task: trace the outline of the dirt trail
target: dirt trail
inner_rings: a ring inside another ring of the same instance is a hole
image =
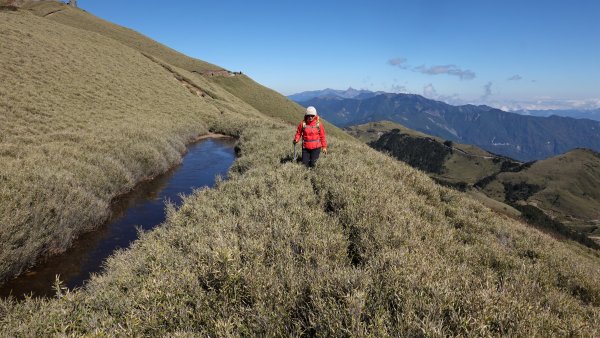
[[[158,60],[152,56],[144,53],[142,53],[145,57],[164,68],[168,71],[186,88],[193,94],[199,97],[208,97],[214,99],[216,98],[210,95],[201,88],[193,83],[193,82],[173,69],[168,65]]]
[[[50,12],[43,15],[43,17],[47,17],[53,14],[64,11],[64,9],[57,9],[59,10],[55,10]]]

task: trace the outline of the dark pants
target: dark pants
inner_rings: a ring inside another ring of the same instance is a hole
[[[313,167],[315,166],[320,154],[321,150],[321,148],[313,149],[312,150],[303,148],[302,153],[302,163],[307,166],[309,167]]]

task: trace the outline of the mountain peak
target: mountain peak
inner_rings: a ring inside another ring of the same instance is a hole
[[[288,98],[301,104],[306,101],[316,98],[322,98],[349,99],[364,99],[376,96],[381,94],[385,94],[385,92],[381,91],[374,92],[366,89],[356,89],[350,86],[345,90],[339,90],[328,88],[322,90],[308,91],[303,92],[294,94],[288,96]]]

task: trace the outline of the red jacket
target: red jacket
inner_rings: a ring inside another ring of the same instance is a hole
[[[327,148],[326,137],[325,131],[323,125],[319,120],[318,116],[311,121],[302,121],[299,125],[294,139],[297,143],[302,136],[303,142],[303,148],[308,149]]]

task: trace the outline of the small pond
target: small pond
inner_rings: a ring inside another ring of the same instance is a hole
[[[224,178],[235,159],[235,140],[231,138],[209,138],[190,145],[180,165],[152,180],[138,184],[131,192],[120,197],[114,202],[112,217],[107,223],[96,230],[82,235],[76,240],[71,248],[62,254],[51,257],[15,279],[9,281],[0,288],[0,297],[6,298],[10,294],[19,299],[28,294],[45,297],[54,295],[53,285],[57,274],[68,289],[82,286],[92,273],[101,272],[104,260],[118,249],[127,248],[138,236],[138,229],[149,230],[165,221],[165,201],[169,201],[178,206],[181,202],[181,195],[188,195],[195,189],[207,186],[212,188],[218,175]]]

